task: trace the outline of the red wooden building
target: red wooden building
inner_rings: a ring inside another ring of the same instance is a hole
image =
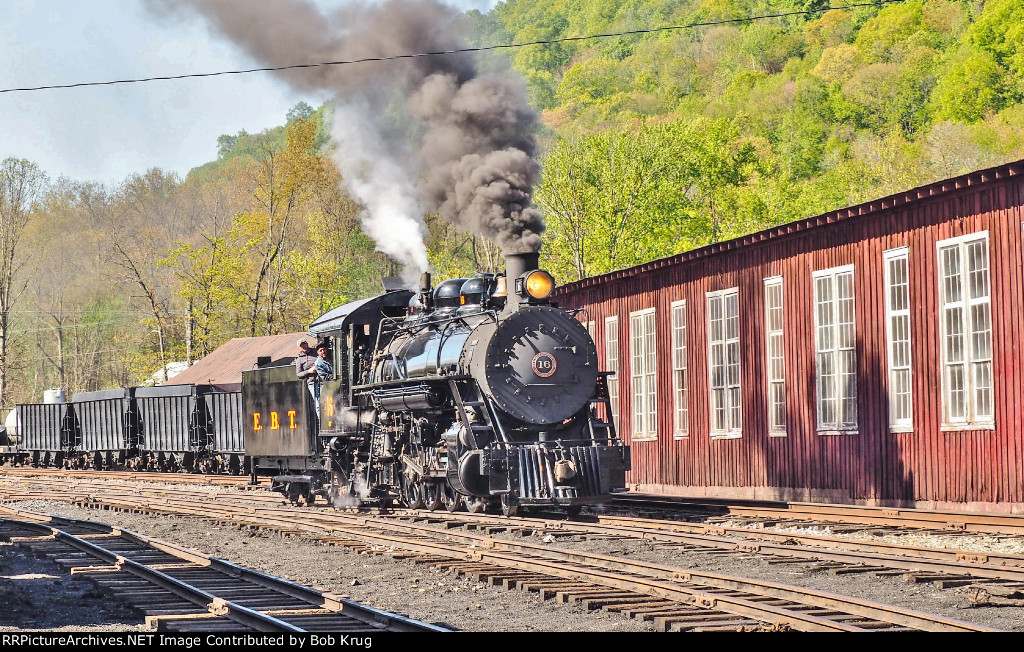
[[[741,497],[1024,512],[1024,261],[1021,254],[1024,213],[1024,164],[1022,160],[561,287],[555,298],[564,307],[586,307],[603,366],[617,374],[611,386],[619,430],[631,441],[633,466],[629,481],[635,490],[700,496]]]

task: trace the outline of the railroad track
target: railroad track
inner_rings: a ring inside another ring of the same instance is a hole
[[[642,518],[597,514],[591,519],[570,522],[561,517],[546,519],[530,518],[510,519],[480,515],[458,514],[446,517],[444,512],[406,512],[399,510],[393,514],[415,519],[428,514],[430,519],[487,526],[513,522],[535,529],[549,531],[553,537],[571,533],[583,536],[613,536],[648,540],[663,548],[718,550],[744,555],[758,554],[777,563],[787,560],[806,561],[836,574],[858,573],[899,574],[918,582],[935,582],[941,589],[981,583],[998,592],[1024,591],[1024,576],[1018,568],[1024,567],[1024,556],[990,551],[971,551],[908,545],[792,531],[767,530],[762,523],[756,528]],[[22,500],[54,498],[58,493],[71,502],[86,503],[92,495],[110,487],[109,481],[90,476],[70,483],[53,478],[37,479],[28,485],[18,484],[17,494]],[[287,503],[281,495],[269,493],[248,493],[241,497],[227,488],[223,491],[211,490],[207,494],[211,501],[244,501],[276,506]],[[162,498],[193,495],[196,489],[123,483],[124,490],[138,495]],[[908,529],[876,527],[857,532],[906,534]],[[1016,540],[1024,544],[1024,538],[1001,535]]]
[[[620,558],[562,549],[548,545],[492,536],[501,532],[557,532],[568,524],[526,519],[494,519],[495,523],[476,522],[469,531],[474,515],[439,515],[435,522],[384,516],[289,508],[224,500],[214,503],[200,496],[147,496],[113,489],[94,493],[79,504],[127,511],[200,517],[231,525],[275,530],[284,534],[308,536],[328,545],[340,545],[369,553],[382,554],[471,576],[494,585],[538,593],[545,598],[578,602],[587,608],[604,610],[653,621],[663,630],[723,629],[829,631],[987,631],[983,627],[857,599],[781,585]],[[21,496],[3,488],[0,495],[9,500]]]
[[[450,630],[363,605],[328,592],[324,592],[161,541],[94,522],[52,517],[0,506],[0,538],[16,543],[69,569],[71,574],[86,577],[144,613],[148,627],[165,632],[215,632],[219,631],[376,633],[386,631],[421,632]]]
[[[930,583],[943,589],[967,586],[974,590],[971,600],[976,604],[1024,605],[1024,555],[998,552],[977,552],[859,540],[847,538],[743,528],[725,528],[720,526],[601,515],[592,519],[539,521],[535,519],[513,519],[474,515],[399,511],[384,517],[413,521],[428,521],[448,527],[483,529],[506,527],[534,527],[545,536],[562,537],[605,537],[646,541],[654,548],[682,553],[693,551],[730,554],[747,557],[756,556],[771,564],[803,563],[835,575],[867,573],[880,577],[899,576],[914,583]]]
[[[683,552],[693,550],[712,551],[743,556],[757,555],[771,564],[804,563],[836,575],[866,573],[881,576],[899,575],[912,582],[931,583],[940,588],[972,587],[971,600],[977,604],[1000,604],[1024,606],[1024,556],[990,551],[972,551],[898,544],[797,532],[745,527],[730,527],[714,524],[659,520],[602,514],[576,521],[567,521],[561,516],[549,519],[496,517],[474,514],[396,510],[385,517],[439,523],[446,527],[503,528],[511,522],[523,530],[537,531],[543,536],[613,537],[644,540],[659,548]],[[37,480],[16,492],[21,499],[59,499],[86,505],[95,493],[110,487],[109,482],[90,477],[68,485],[55,479]],[[279,494],[249,493],[242,496],[227,489],[207,491],[211,501],[245,504],[255,501],[268,506],[284,505],[286,501]],[[159,499],[193,496],[195,489],[125,484],[123,489],[138,496]],[[871,527],[868,532],[907,533],[907,529]]]
[[[655,513],[659,515],[674,514],[678,516],[698,518],[707,523],[726,521],[743,522],[759,526],[813,527],[828,524],[834,532],[854,532],[868,530],[913,530],[925,534],[950,536],[979,533],[1001,535],[1024,536],[1024,516],[1012,514],[981,513],[814,503],[767,501],[738,501],[703,499],[628,493],[612,496],[609,508]]]
[[[181,473],[166,473],[135,471],[104,471],[72,470],[48,468],[1,466],[0,474],[13,477],[36,477],[40,478],[118,480],[134,482],[146,482],[170,484],[208,485],[230,487],[241,489],[266,489],[270,483],[268,478],[259,478],[256,484],[251,484],[250,476],[212,475]]]

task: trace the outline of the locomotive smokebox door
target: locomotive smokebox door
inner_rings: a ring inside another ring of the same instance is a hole
[[[510,314],[499,325],[483,324],[476,331],[481,342],[487,341],[486,355],[475,353],[470,363],[473,376],[504,412],[525,423],[538,425],[557,424],[572,417],[588,404],[594,392],[597,378],[596,348],[586,329],[581,323],[564,311],[544,306],[536,306]]]
[[[247,454],[254,457],[304,457],[317,454],[315,436],[317,422],[312,398],[304,381],[297,379],[292,365],[243,371],[242,386],[242,401],[246,449]]]

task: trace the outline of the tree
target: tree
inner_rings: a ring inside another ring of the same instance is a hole
[[[1003,107],[1007,90],[1004,85],[1005,73],[990,53],[972,48],[965,48],[948,67],[944,75],[939,78],[932,96],[936,117],[941,120],[949,120],[970,123],[980,121],[987,113],[997,111]]]
[[[759,158],[759,152],[750,140],[741,138],[736,125],[723,119],[710,121],[700,120],[693,126],[696,136],[687,152],[689,168],[694,174],[694,186],[688,231],[691,238],[701,244],[710,244],[741,234],[732,229],[730,219],[743,223],[734,212],[729,211],[732,192],[750,179],[755,172]]]
[[[237,330],[237,316],[244,303],[235,288],[237,278],[243,274],[239,258],[233,251],[233,244],[228,241],[228,234],[233,222],[233,206],[230,183],[212,183],[200,184],[191,179],[178,190],[185,195],[186,210],[197,218],[198,224],[194,232],[177,241],[161,264],[173,270],[179,284],[176,291],[184,307],[185,331],[185,356],[189,365],[198,357],[205,356]]]
[[[121,281],[134,287],[139,293],[130,297],[140,299],[148,316],[142,321],[156,336],[157,353],[161,369],[166,369],[170,344],[169,329],[173,328],[173,282],[171,273],[159,263],[173,243],[192,230],[195,218],[183,209],[177,190],[180,183],[175,175],[153,169],[142,175],[134,175],[124,182],[105,213],[106,227],[110,236],[110,261],[114,266]],[[140,364],[150,364],[144,359],[139,359]]]
[[[19,256],[19,245],[22,235],[32,216],[35,204],[49,181],[37,165],[24,159],[6,158],[0,165],[0,404],[5,404],[8,396],[8,358],[11,341],[11,311],[25,285],[17,278],[23,262]]]
[[[689,190],[692,175],[682,155],[692,135],[687,126],[679,122],[622,129],[609,129],[598,134],[559,141],[548,154],[542,184],[535,199],[548,217],[547,250],[553,269],[570,281],[605,272],[673,252],[680,244],[673,236]]]
[[[291,255],[297,235],[296,223],[311,198],[314,186],[326,173],[325,161],[319,156],[316,142],[318,125],[311,120],[295,119],[286,127],[287,143],[283,149],[275,149],[269,141],[261,143],[257,160],[250,168],[250,204],[248,209],[237,214],[229,237],[239,244],[240,267],[248,271],[239,288],[246,301],[248,314],[246,320],[250,336],[260,333],[270,335],[283,323],[289,297],[284,285],[288,267],[298,259]]]

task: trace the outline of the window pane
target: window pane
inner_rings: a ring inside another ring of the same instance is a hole
[[[838,428],[851,429],[856,427],[857,374],[856,365],[856,335],[853,272],[847,269],[841,271],[816,273],[815,279],[816,345],[816,364],[818,400],[818,428],[825,430]]]
[[[708,365],[710,389],[709,393],[712,435],[738,434],[741,408],[739,402],[740,388],[738,292],[731,290],[707,295],[709,325],[708,330]]]
[[[709,297],[708,301],[709,317],[709,337],[710,341],[719,341],[722,339],[721,306],[721,301],[719,297]]]
[[[618,357],[618,317],[611,317],[605,320],[605,338],[606,370],[614,373],[608,379],[608,386],[609,398],[611,405],[612,417],[618,426],[619,414],[619,402]]]
[[[940,252],[940,263],[942,266],[940,271],[943,281],[943,302],[948,303],[957,302],[961,301],[961,295],[959,255],[959,247],[954,246],[942,249]]]
[[[725,295],[726,309],[725,307],[726,329],[725,337],[729,340],[739,338],[738,317],[738,295],[735,293]]]
[[[991,366],[990,362],[974,364],[975,410],[975,416],[978,418],[985,418],[987,419],[992,417],[992,387]]]
[[[962,308],[956,306],[948,308],[944,311],[945,319],[945,332],[946,340],[944,348],[947,362],[956,363],[963,361],[963,339]]]
[[[963,420],[966,416],[966,408],[965,404],[966,396],[966,392],[964,384],[964,370],[962,365],[951,365],[947,367],[947,393],[948,403],[947,414],[950,419]]]
[[[633,428],[634,436],[642,436],[644,430],[643,417],[644,413],[642,404],[643,400],[642,387],[641,378],[634,376],[632,379],[632,388],[633,392],[632,396],[633,404]]]
[[[688,433],[687,357],[686,352],[686,317],[685,302],[672,307],[673,364],[674,408],[674,430],[677,435],[684,435]]]
[[[989,303],[984,303],[971,306],[972,324],[972,348],[971,352],[972,358],[976,360],[991,358],[991,328],[989,310]]]
[[[983,240],[970,243],[966,245],[969,277],[970,299],[976,299],[989,297],[987,243]]]

